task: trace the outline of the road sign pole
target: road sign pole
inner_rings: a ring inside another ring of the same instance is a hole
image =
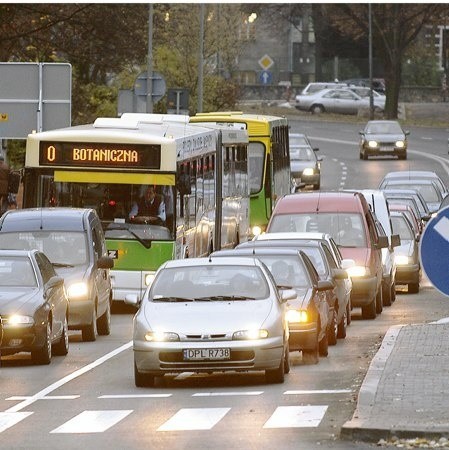
[[[153,81],[152,77],[153,71],[153,49],[152,51],[153,43],[153,4],[151,3],[149,4],[148,37],[148,63],[147,74],[150,74],[147,76],[146,109],[146,113],[153,113]]]

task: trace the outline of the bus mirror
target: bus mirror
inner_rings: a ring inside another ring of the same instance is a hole
[[[190,178],[188,174],[182,173],[178,176],[177,187],[177,188],[181,195],[190,195],[191,193],[191,187]]]

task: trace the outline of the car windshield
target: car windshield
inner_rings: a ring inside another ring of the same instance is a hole
[[[270,227],[270,232],[317,232],[330,234],[339,246],[346,247],[362,247],[366,246],[366,236],[364,231],[362,218],[360,214],[356,213],[345,213],[321,212],[319,213],[281,214],[274,215]]]
[[[397,189],[412,189],[418,191],[423,197],[426,202],[436,203],[442,201],[438,191],[432,183],[426,184],[420,184],[416,182],[409,183],[397,184],[395,183],[394,187]]]
[[[290,147],[290,160],[310,161],[315,159],[314,156],[313,152],[314,151],[309,148],[305,147],[300,148],[298,147]]]
[[[380,122],[378,123],[368,123],[366,129],[366,133],[373,134],[402,134],[403,132],[399,124],[395,122]]]
[[[269,296],[269,285],[260,267],[250,266],[209,264],[163,269],[155,279],[150,290],[150,297],[152,301],[195,300],[253,300],[264,299]]]
[[[290,147],[307,146],[309,146],[309,144],[304,136],[297,136],[289,135],[289,143]]]
[[[74,266],[77,265],[83,265],[87,263],[88,250],[87,249],[87,241],[84,233],[80,232],[62,231],[43,231],[11,232],[4,232],[0,233],[0,248],[5,249],[23,249],[25,250],[36,249],[43,252],[53,264],[68,265]]]
[[[21,257],[14,257],[6,258],[2,257],[0,260],[0,286],[5,287],[10,287],[14,286],[23,287],[36,287],[37,283],[36,276],[29,258]]]

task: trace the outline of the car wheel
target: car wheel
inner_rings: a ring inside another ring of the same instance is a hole
[[[101,335],[110,335],[111,329],[111,305],[109,301],[107,303],[107,307],[105,313],[98,319],[97,324],[98,334]]]
[[[320,357],[327,357],[328,355],[328,351],[329,343],[328,336],[326,333],[319,343],[318,348],[318,352]]]
[[[376,297],[374,297],[371,302],[367,305],[362,306],[362,319],[372,319],[376,318]]]
[[[313,348],[313,349],[302,350],[302,357],[303,363],[308,365],[317,364],[319,361],[319,349],[318,336],[319,332],[318,332],[315,340],[315,344]]]
[[[290,359],[290,353],[288,347],[289,346],[287,346],[284,359],[284,373],[287,374],[289,373],[291,368]]]
[[[414,294],[419,292],[419,283],[409,283],[408,286],[408,293],[412,293]]]
[[[324,112],[324,107],[321,105],[319,105],[315,104],[310,107],[310,110],[312,114],[320,114]]]
[[[346,306],[346,320],[347,326],[349,326],[352,320],[352,316],[351,315],[352,311],[351,304],[351,300],[349,300]]]
[[[34,350],[31,353],[31,357],[34,364],[38,364],[43,365],[49,364],[51,361],[52,354],[51,331],[51,327],[50,322],[51,321],[47,320],[46,330],[45,343],[40,349]]]
[[[394,281],[391,287],[391,302],[393,303],[396,299],[396,286]]]
[[[267,383],[274,384],[283,383],[285,379],[285,357],[282,357],[279,366],[277,369],[269,369],[265,371],[265,378]]]
[[[346,307],[342,318],[339,324],[338,323],[337,338],[342,339],[343,339],[346,337],[347,321],[347,316],[348,312]]]
[[[145,374],[141,372],[139,372],[135,363],[134,364],[134,374],[135,386],[138,387],[154,387],[155,381],[155,376],[150,374]]]
[[[377,290],[375,305],[376,303],[376,312],[377,314],[381,314],[383,309],[382,290],[383,292],[382,284],[384,283],[382,283],[378,291]]]
[[[335,308],[334,307],[332,314],[331,320],[328,326],[327,332],[328,340],[329,345],[336,345],[337,341],[338,328],[337,317],[337,312]]]
[[[91,323],[87,326],[83,327],[82,332],[82,337],[83,341],[88,342],[92,342],[96,340],[97,332],[97,327],[96,312],[95,305],[94,305],[92,310],[92,314]]]
[[[386,283],[382,283],[382,298],[383,306],[391,306],[392,301],[391,298],[391,291],[392,293],[391,285],[387,285]]]
[[[68,324],[67,317],[65,317],[64,321],[62,334],[60,340],[54,345],[53,352],[56,356],[57,355],[63,356],[68,354],[69,348],[68,326]]]

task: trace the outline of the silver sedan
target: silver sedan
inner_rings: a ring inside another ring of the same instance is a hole
[[[153,282],[140,302],[135,295],[128,295],[125,302],[140,306],[134,318],[133,325],[134,372],[136,386],[154,386],[155,377],[169,373],[229,371],[265,371],[266,382],[282,383],[289,370],[289,335],[285,312],[285,302],[296,297],[295,290],[278,290],[271,273],[256,257],[210,257],[168,261],[163,264],[156,274]]]
[[[348,114],[357,114],[360,109],[365,109],[369,108],[369,98],[365,97],[363,98],[352,91],[348,89],[341,88],[339,89],[324,89],[313,94],[305,95],[297,95],[295,107],[300,110],[313,112],[313,114],[325,112]],[[381,98],[374,98],[374,110],[380,112],[384,110],[385,103],[385,99]]]

